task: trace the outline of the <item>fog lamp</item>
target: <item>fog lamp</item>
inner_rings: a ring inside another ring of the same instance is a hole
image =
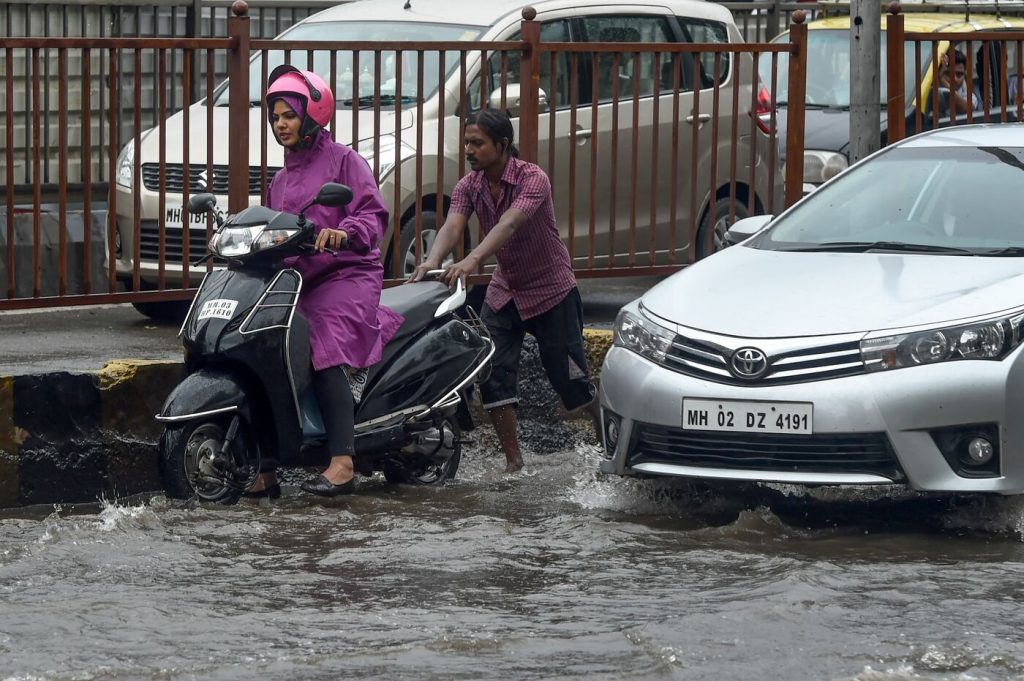
[[[606,427],[606,442],[608,449],[613,450],[616,448],[619,435],[619,426],[615,418],[609,418]]]
[[[967,452],[971,462],[978,465],[982,465],[989,462],[992,458],[994,454],[994,448],[991,442],[984,438],[977,437],[969,441],[967,448]]]

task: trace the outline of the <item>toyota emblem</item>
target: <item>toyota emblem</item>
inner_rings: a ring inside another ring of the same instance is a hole
[[[745,347],[737,350],[733,353],[730,364],[733,374],[740,378],[751,380],[759,378],[765,374],[769,367],[768,360],[764,352],[756,348],[750,347]]]

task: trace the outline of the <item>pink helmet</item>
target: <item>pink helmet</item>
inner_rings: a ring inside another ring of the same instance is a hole
[[[294,95],[302,98],[305,104],[304,120],[300,132],[304,138],[313,136],[317,129],[327,126],[330,122],[335,110],[335,98],[328,84],[316,74],[310,71],[302,71],[291,65],[284,64],[275,68],[270,74],[265,98],[269,105],[279,95]]]

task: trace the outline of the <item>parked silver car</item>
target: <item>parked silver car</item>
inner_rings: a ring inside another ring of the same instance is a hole
[[[607,460],[600,467],[606,473],[808,484],[901,484],[917,490],[1018,494],[1024,491],[1024,362],[1021,347],[1024,312],[1024,227],[1019,206],[1024,179],[1024,125],[963,126],[924,133],[887,148],[851,167],[775,219],[762,216],[735,223],[732,233],[753,236],[663,281],[620,312],[600,380]]]

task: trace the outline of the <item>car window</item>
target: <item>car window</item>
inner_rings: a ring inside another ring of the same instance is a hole
[[[547,52],[541,54],[540,67],[540,87],[547,96],[549,105],[558,108],[568,108],[571,104],[571,63],[569,54],[562,52],[554,54]],[[488,93],[498,91],[502,85],[502,73],[506,85],[521,83],[521,54],[516,51],[503,53],[493,54],[488,61]],[[545,21],[541,24],[540,37],[542,42],[570,42],[569,22],[564,20]],[[471,111],[480,109],[480,77],[476,76],[467,88]],[[519,30],[501,40],[516,41],[523,39]],[[582,86],[583,76],[577,75],[577,87]]]
[[[347,21],[299,24],[281,35],[280,39],[303,41],[473,41],[483,33],[483,27],[415,22],[383,22]],[[375,52],[360,51],[357,66],[351,50],[338,50],[336,54],[335,72],[337,76],[335,96],[340,108],[355,97],[370,97],[374,95]],[[331,70],[331,50],[314,50],[312,66],[308,62],[307,52],[303,50],[288,54],[288,61],[300,68],[311,70],[327,79]],[[380,94],[384,98],[397,96],[397,52],[384,50],[381,54]],[[402,52],[402,74],[401,95],[415,99],[420,53]],[[438,85],[439,52],[425,52],[423,56],[424,83],[422,97],[431,97]],[[265,85],[262,79],[262,61],[256,58],[250,65],[250,101],[259,102]],[[269,72],[286,61],[285,51],[271,49],[267,54]],[[446,52],[445,57],[445,72],[449,74],[459,65],[458,52]],[[215,106],[227,106],[229,90],[224,83],[214,97]]]
[[[650,15],[631,16],[619,15],[585,17],[582,21],[587,42],[606,43],[655,43],[676,42],[667,17]],[[639,96],[649,96],[655,93],[654,53],[639,54],[639,63],[633,64],[637,55],[630,53],[618,54],[618,69],[616,73],[616,55],[612,53],[596,54],[597,83],[597,101],[610,101],[617,85],[619,99],[632,98],[634,91],[634,73],[639,78]],[[666,59],[663,55],[660,75],[660,90],[672,89],[671,59]],[[665,86],[666,74],[668,86]]]
[[[719,22],[708,21],[679,17],[678,20],[687,42],[720,44],[729,42],[727,28]],[[731,54],[723,53],[718,59],[718,68],[716,73],[716,59],[714,53],[700,53],[702,89],[706,89],[725,82],[728,78],[731,65]]]
[[[850,60],[849,31],[844,29],[816,29],[808,31],[806,90],[805,100],[808,105],[832,108],[848,108],[850,104]],[[777,102],[784,105],[788,96],[789,54],[780,52],[778,60]],[[884,30],[881,39],[881,64],[879,102],[884,106],[887,102],[887,41]],[[915,43],[907,40],[904,51],[905,73],[912,74],[915,70]],[[921,64],[922,74],[930,68],[932,43],[922,42],[921,47]],[[771,58],[761,58],[759,62],[759,74],[763,83],[771,83]],[[915,78],[906,77],[906,100],[908,104],[913,101],[915,94]],[[789,42],[789,33],[777,37],[773,42]]]
[[[1013,200],[1024,183],[1024,148],[975,147],[961,148],[933,147],[925,148],[896,147],[876,158],[853,168],[804,199],[797,209],[782,218],[766,233],[752,242],[755,247],[777,250],[838,242],[864,242],[887,241],[973,249],[999,248],[1024,245],[1024,231],[1020,214]]]

